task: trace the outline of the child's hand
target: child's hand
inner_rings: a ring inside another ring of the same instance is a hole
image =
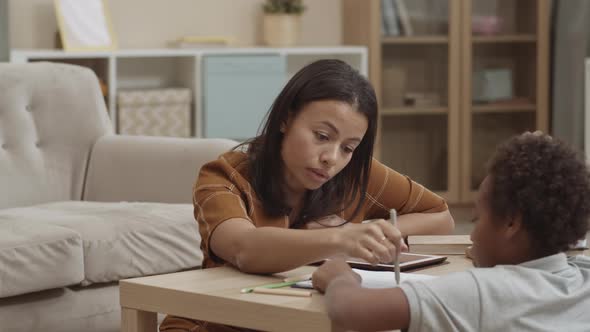
[[[331,282],[337,279],[344,279],[356,284],[360,284],[362,278],[356,273],[355,273],[345,261],[337,259],[328,260],[315,271],[312,276],[312,283],[315,289],[323,293]]]
[[[348,224],[338,230],[340,231],[338,242],[342,244],[344,253],[350,257],[360,258],[372,264],[393,262],[395,255],[399,252],[407,251],[408,249],[402,238],[401,232],[389,222],[383,219],[379,219],[372,222],[364,224]]]
[[[469,246],[465,249],[465,253],[466,257],[473,260],[473,251],[472,253],[473,246]]]

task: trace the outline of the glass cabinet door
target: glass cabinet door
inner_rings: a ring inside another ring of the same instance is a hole
[[[388,166],[408,176],[451,201],[456,201],[459,196],[459,108],[460,50],[459,46],[460,30],[460,1],[451,0],[380,0],[381,27],[380,44],[380,79],[377,85],[380,87],[380,160]]]
[[[474,200],[474,194],[486,173],[485,164],[500,143],[512,136],[526,131],[547,130],[547,75],[548,69],[547,30],[548,22],[541,24],[540,20],[548,17],[547,0],[465,0],[463,4],[463,56],[464,60],[462,110],[463,121],[462,154],[464,156],[462,166],[462,200],[468,202]]]

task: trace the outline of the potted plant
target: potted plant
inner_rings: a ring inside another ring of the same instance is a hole
[[[306,10],[302,0],[266,0],[263,6],[264,17],[263,18],[263,29],[264,43],[267,45],[280,47],[291,46],[297,44],[300,30],[300,20],[301,14]]]

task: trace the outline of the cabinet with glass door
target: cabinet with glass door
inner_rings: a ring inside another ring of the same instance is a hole
[[[345,44],[366,45],[369,50],[369,77],[377,92],[380,108],[380,123],[375,154],[382,162],[442,195],[450,203],[469,203],[473,201],[473,195],[485,173],[484,165],[498,143],[512,135],[527,130],[547,130],[548,60],[548,0],[343,0],[343,39]]]
[[[462,138],[461,153],[464,157],[461,169],[462,201],[473,201],[475,193],[485,174],[485,164],[499,144],[511,136],[527,131],[541,130],[547,132],[548,128],[549,15],[549,0],[463,0],[462,14],[466,23],[463,29],[463,39],[462,56],[464,68],[462,82]]]

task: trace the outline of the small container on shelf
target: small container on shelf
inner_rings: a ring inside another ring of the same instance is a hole
[[[127,90],[118,92],[118,99],[119,133],[125,135],[167,136],[180,137],[190,137],[190,117],[191,93],[189,88],[167,88],[165,89]]]
[[[476,103],[487,103],[505,100],[509,100],[514,97],[513,88],[513,74],[511,68],[486,68],[474,71],[472,81],[472,100]]]
[[[405,106],[414,107],[432,107],[441,105],[441,99],[439,93],[429,92],[405,92],[403,101]]]
[[[495,15],[474,15],[472,18],[472,31],[474,35],[491,36],[497,35],[501,33],[502,29],[502,18]]]

